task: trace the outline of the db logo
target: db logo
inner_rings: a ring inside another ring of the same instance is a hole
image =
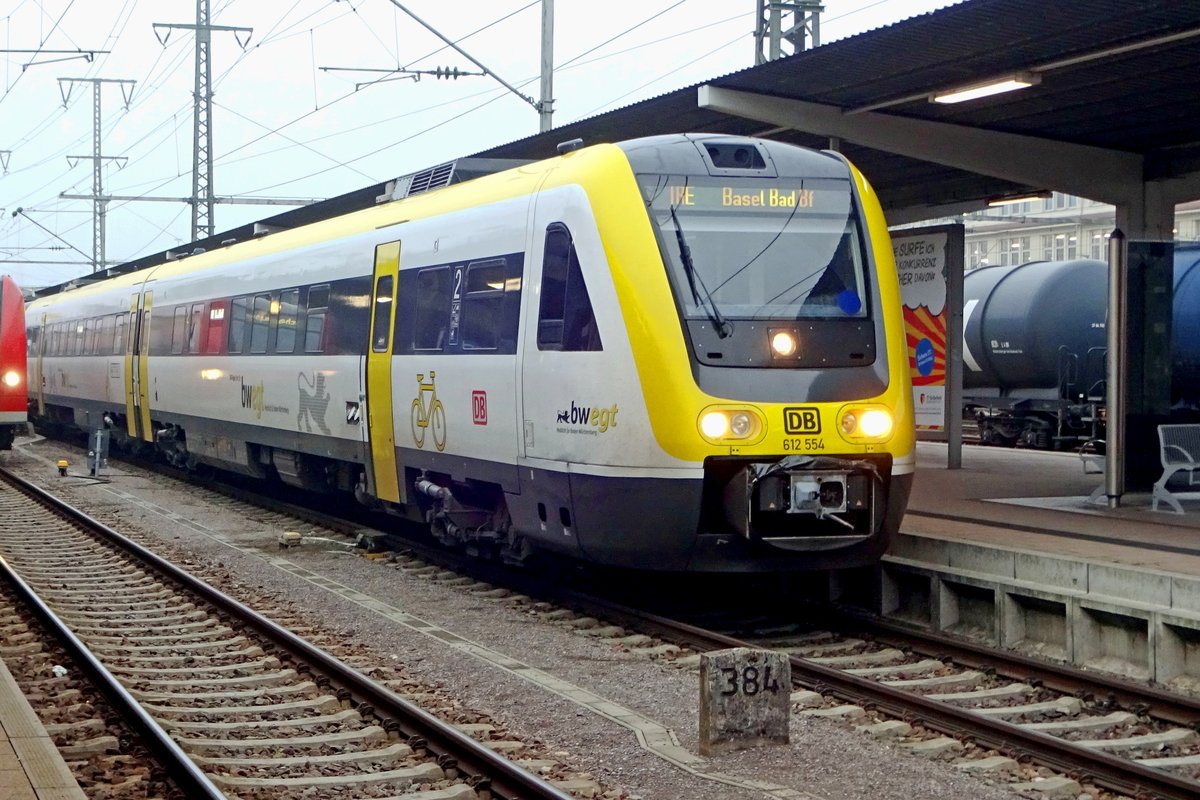
[[[814,407],[790,407],[784,409],[784,425],[786,434],[815,434],[820,433],[821,429],[819,409]]]
[[[487,403],[486,392],[475,389],[472,393],[472,401],[473,423],[477,425],[487,425]]]

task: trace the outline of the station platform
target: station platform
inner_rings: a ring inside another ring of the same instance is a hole
[[[30,706],[7,667],[0,660],[0,798],[7,800],[87,800],[85,795],[34,711]]]
[[[869,591],[852,579],[830,586],[834,598],[867,608],[893,621],[1154,683],[1190,693],[1200,693],[1200,493],[1175,493],[1185,512],[1152,511],[1150,493],[1124,494],[1117,509],[1088,501],[1104,476],[1085,473],[1079,455],[975,446],[963,447],[962,469],[948,470],[946,444],[918,443],[918,467],[908,511],[895,542],[868,580]]]
[[[1000,545],[1067,556],[1200,576],[1200,493],[1174,493],[1186,513],[1172,514],[1164,503],[1152,512],[1150,492],[1124,494],[1118,508],[1108,509],[1103,497],[1099,503],[1088,503],[1088,497],[1104,480],[1103,474],[1085,474],[1078,454],[964,445],[961,469],[947,469],[947,445],[922,441],[918,445],[918,467],[907,517],[900,528],[908,534]],[[998,541],[990,522],[1006,526],[1003,541]]]

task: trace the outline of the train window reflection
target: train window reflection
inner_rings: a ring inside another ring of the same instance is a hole
[[[372,337],[372,347],[374,352],[388,352],[392,318],[391,311],[394,304],[394,281],[392,276],[386,275],[378,278],[375,290],[375,302],[373,314]]]
[[[484,350],[496,350],[499,331],[502,323],[503,304],[507,281],[507,269],[504,259],[495,259],[469,264],[466,271],[465,288],[462,318],[462,349]]]
[[[442,350],[445,345],[448,332],[451,293],[450,288],[450,271],[448,267],[420,270],[417,276],[417,294],[414,324],[414,350]]]
[[[849,180],[829,178],[809,178],[772,181],[765,184],[759,179],[745,179],[649,175],[639,177],[650,215],[659,230],[659,240],[683,314],[696,320],[717,315],[732,319],[794,319],[868,317],[866,259],[859,219]]]
[[[299,295],[299,289],[289,289],[280,294],[275,351],[279,353],[291,353],[295,350]]]
[[[545,242],[537,338],[539,350],[583,351],[598,351],[603,349],[597,325],[575,247],[569,231],[563,223],[553,223],[548,227]]]
[[[254,297],[251,313],[250,353],[255,354],[267,353],[268,336],[271,316],[271,295],[263,294]]]
[[[187,352],[192,353],[200,353],[200,348],[201,323],[204,306],[202,303],[192,304],[189,325],[189,331]]]
[[[186,306],[180,306],[175,309],[173,323],[171,345],[171,354],[179,354],[185,352],[186,338],[186,330],[188,310]]]
[[[229,330],[228,347],[228,352],[232,354],[242,353],[244,345],[245,329],[249,313],[250,297],[238,297],[232,301]]]
[[[320,353],[324,351],[324,335],[329,299],[329,284],[310,287],[308,294],[308,307],[306,315],[304,349],[306,353]]]

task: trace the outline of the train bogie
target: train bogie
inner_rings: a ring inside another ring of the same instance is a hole
[[[745,138],[679,135],[592,148],[109,279],[78,290],[50,294],[33,303],[31,365],[49,378],[34,398],[41,418],[110,427],[127,442],[157,447],[178,465],[211,464],[313,490],[351,491],[364,502],[429,523],[438,539],[515,560],[541,549],[600,563],[651,569],[724,571],[820,569],[870,563],[886,548],[904,511],[913,464],[911,401],[897,287],[886,227],[868,183],[838,156]]]

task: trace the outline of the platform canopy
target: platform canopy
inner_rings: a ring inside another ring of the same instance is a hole
[[[553,156],[558,143],[579,137],[589,144],[680,131],[757,135],[814,147],[836,147],[860,167],[873,183],[893,224],[977,209],[994,199],[1055,190],[1120,206],[1163,206],[1200,197],[1200,3],[1175,0],[969,0],[946,8],[480,152],[478,157],[527,159]],[[1007,78],[1029,83],[1028,88],[954,104],[932,102],[933,95]]]

